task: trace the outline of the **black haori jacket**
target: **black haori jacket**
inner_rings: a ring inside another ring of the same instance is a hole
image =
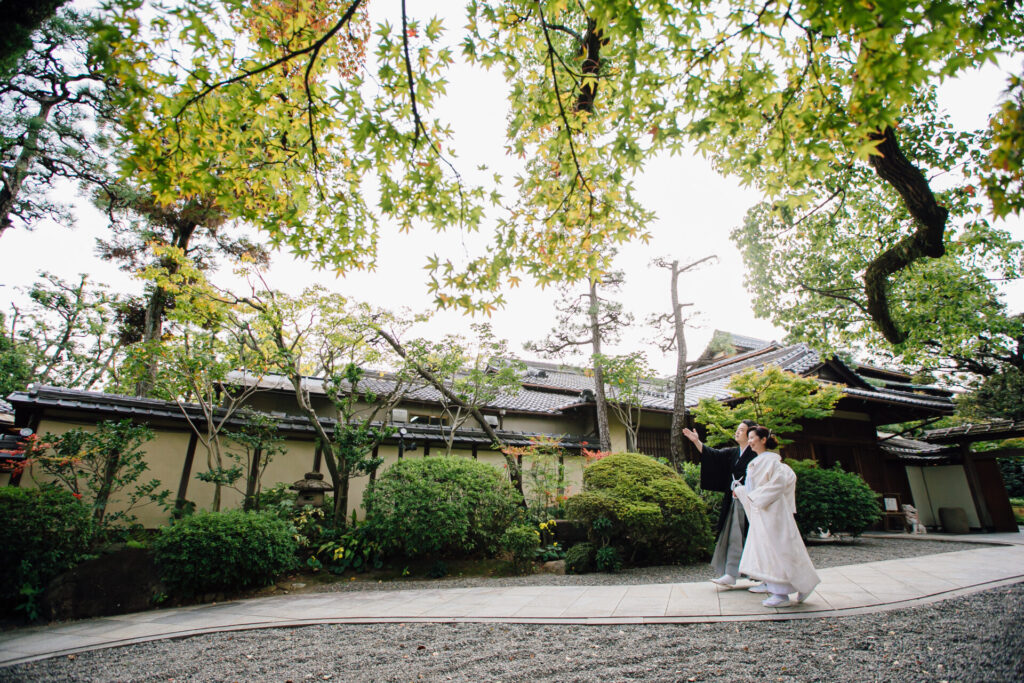
[[[703,490],[724,492],[719,519],[716,528],[717,532],[721,530],[727,517],[733,501],[731,493],[731,486],[734,479],[741,483],[745,483],[747,465],[758,455],[748,447],[741,453],[738,446],[722,448],[714,448],[704,445],[701,454],[701,474],[700,485]]]

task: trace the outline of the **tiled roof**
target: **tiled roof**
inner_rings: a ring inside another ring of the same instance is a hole
[[[522,386],[534,389],[543,390],[564,392],[575,397],[571,402],[566,402],[562,409],[581,403],[579,397],[584,390],[594,391],[595,383],[593,376],[576,369],[528,360],[526,364],[527,370],[522,379]],[[664,381],[643,381],[642,398],[644,408],[650,410],[672,410],[674,399],[671,390]],[[615,393],[610,386],[606,385],[606,396],[612,401]]]
[[[878,445],[884,450],[894,453],[907,454],[931,454],[943,452],[949,449],[945,447],[924,441],[902,437],[880,432]]]
[[[528,361],[521,380],[522,388],[516,393],[503,394],[482,408],[486,411],[500,410],[547,415],[559,415],[570,408],[591,403],[592,399],[583,400],[582,392],[595,389],[594,378],[581,370],[556,364]],[[728,387],[732,375],[750,368],[762,369],[770,365],[801,375],[809,375],[825,364],[820,354],[803,343],[782,346],[772,344],[701,367],[688,374],[686,393],[686,407],[692,407],[702,399],[727,400],[733,394]],[[880,387],[870,384],[838,360],[831,360],[832,367],[845,377],[845,393],[849,396],[865,400],[911,406],[950,413],[952,401],[940,391],[909,386],[905,389],[894,384]],[[672,412],[674,404],[674,395],[668,383],[652,381],[646,384],[642,403],[645,410]],[[380,394],[387,394],[394,385],[394,377],[385,373],[368,373],[361,386]],[[438,403],[440,395],[433,387],[420,385],[406,396],[406,401]],[[291,391],[290,381],[280,376],[269,376],[259,379],[262,388]],[[323,393],[322,379],[304,378],[312,392]],[[606,385],[606,393],[610,400],[614,400],[614,392]]]
[[[844,391],[847,395],[871,401],[881,401],[930,408],[943,412],[952,412],[954,405],[951,399],[912,391],[898,391],[893,389],[877,387],[869,390],[851,387],[847,387]]]
[[[760,349],[772,345],[772,342],[738,334],[732,333],[721,333],[726,334],[730,337],[732,345],[736,347],[750,349]]]
[[[10,397],[15,406],[88,411],[104,416],[130,417],[142,422],[152,419],[184,422],[182,408],[174,402],[45,386],[32,385],[26,392],[14,392]],[[560,437],[563,448],[580,449],[587,435],[571,435],[503,430],[495,430],[504,443],[511,445],[527,445],[535,438]],[[270,416],[277,420],[278,430],[285,433],[312,436],[314,432],[311,424],[305,417],[272,412]],[[397,425],[405,428],[408,433],[405,438],[433,442],[444,442],[443,427],[409,423]],[[460,446],[476,444],[490,445],[490,439],[483,430],[464,426],[457,429],[455,443]],[[193,419],[203,419],[198,405],[186,403],[183,407]],[[330,434],[338,421],[333,419],[323,417],[320,421]],[[242,418],[234,417],[228,420],[228,425],[237,428],[243,424]],[[385,442],[395,442],[398,435],[394,435]]]
[[[946,465],[959,463],[962,458],[957,448],[945,447],[923,441],[883,433],[879,433],[878,445],[882,451],[896,457],[899,463],[906,465],[920,466],[931,465]]]
[[[548,392],[522,387],[518,392],[499,395],[495,400],[482,407],[485,411],[504,409],[508,411],[554,415],[559,414],[564,407],[577,403],[579,391],[571,394]],[[237,371],[228,374],[227,383],[250,384],[256,381],[262,390],[293,392],[292,384],[286,377],[279,375],[268,375],[256,378]],[[372,392],[378,395],[386,395],[393,390],[396,380],[390,373],[375,373],[367,373],[359,385],[362,390]],[[439,403],[441,398],[440,392],[432,386],[425,386],[421,383],[412,387],[403,400],[408,402]],[[324,382],[322,378],[304,377],[302,381],[305,388],[313,394],[324,395]]]
[[[924,438],[935,443],[947,443],[968,442],[1017,438],[1024,436],[1024,421],[1001,420],[989,423],[979,424],[971,424],[925,431]]]
[[[802,343],[780,348],[772,346],[753,351],[705,366],[688,375],[686,391],[686,403],[687,407],[695,405],[702,399],[724,400],[729,398],[733,393],[727,388],[731,377],[739,372],[752,368],[762,369],[770,365],[775,365],[784,370],[802,375],[821,365],[822,361],[818,353]]]
[[[689,374],[686,391],[686,403],[688,407],[695,405],[703,398],[726,401],[731,395],[728,385],[733,375],[749,368],[761,369],[770,365],[775,365],[786,371],[806,376],[826,364],[820,354],[802,342],[782,347],[770,346],[726,359],[700,368]],[[904,390],[893,383],[880,387],[869,384],[839,360],[828,361],[851,380],[860,382],[860,386],[845,385],[844,392],[847,396],[872,401],[909,405],[944,412],[952,412],[953,404],[946,392],[909,386]]]
[[[12,393],[9,398],[16,408],[20,406],[46,408],[60,410],[89,410],[104,415],[114,415],[144,421],[148,419],[177,421],[183,420],[186,413],[190,419],[201,421],[204,417],[201,406],[189,403],[179,404],[164,400],[40,385],[30,385],[27,390]],[[280,431],[314,433],[306,418],[286,415],[282,412],[274,412],[269,414],[278,421],[278,427]],[[245,423],[241,418],[231,418],[227,424],[236,428]],[[219,409],[215,415],[222,416],[225,412]]]

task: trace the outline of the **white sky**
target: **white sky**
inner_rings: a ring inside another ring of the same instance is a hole
[[[782,339],[784,331],[755,318],[743,286],[743,261],[727,236],[758,198],[758,194],[716,174],[702,158],[655,158],[636,181],[640,200],[657,214],[649,244],[631,244],[619,250],[619,267],[626,272],[626,284],[620,299],[636,320],[615,352],[644,349],[656,371],[665,376],[674,372],[675,360],[647,344],[655,334],[644,322],[648,315],[669,310],[669,272],[648,265],[653,258],[664,255],[685,262],[715,253],[719,261],[681,278],[681,298],[700,314],[686,332],[691,360],[701,353],[715,328],[765,339]],[[312,271],[309,265],[283,253],[276,255],[267,278],[272,286],[294,293],[317,281],[340,293],[384,307],[429,310],[433,306],[426,290],[425,254],[462,253],[473,239],[454,232],[440,235],[425,230],[402,236],[391,226],[382,227],[378,268],[374,273],[355,273],[342,278]],[[105,219],[83,201],[79,203],[79,225],[74,229],[42,224],[32,231],[9,230],[0,240],[4,266],[0,279],[0,305],[5,311],[11,301],[22,297],[14,288],[31,284],[42,269],[70,279],[84,272],[119,291],[140,292],[142,284],[95,257],[95,239],[105,232]],[[501,72],[485,72],[460,65],[449,78],[448,96],[435,115],[452,123],[460,156],[456,162],[461,173],[471,176],[479,162],[509,176],[513,168],[502,158],[507,107]],[[522,286],[505,294],[509,304],[489,318],[497,336],[508,339],[512,350],[524,358],[534,357],[522,350],[522,342],[542,338],[555,322],[554,290],[539,290],[525,280]],[[1006,76],[994,67],[943,87],[943,103],[961,127],[983,127],[1005,85]],[[426,336],[468,331],[473,319],[456,312],[435,312],[430,324],[417,332]],[[1024,286],[1020,282],[1007,289],[1011,310],[1024,311]],[[458,57],[462,21],[446,22],[451,46]],[[462,1],[431,2],[431,11],[443,15],[461,10]],[[1015,238],[1024,239],[1024,222],[1018,219],[1010,226]]]

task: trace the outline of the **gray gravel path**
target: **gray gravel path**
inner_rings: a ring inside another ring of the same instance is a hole
[[[854,617],[685,625],[610,626],[479,624],[408,624],[330,625],[222,633],[101,650],[0,669],[0,681],[552,681],[1024,681],[1024,585],[1020,584],[922,607]],[[963,545],[941,543],[942,548],[925,550],[924,542],[892,542],[880,539],[866,542],[860,549],[814,546],[812,553],[818,566],[836,566],[848,551],[882,553],[881,559],[963,549]],[[670,580],[667,567],[647,576],[643,583]],[[641,576],[637,571],[613,577],[622,583]],[[563,577],[524,577],[551,582]],[[455,578],[441,584],[455,588]]]

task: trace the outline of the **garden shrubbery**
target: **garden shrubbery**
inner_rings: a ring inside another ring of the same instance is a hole
[[[153,544],[155,558],[162,579],[170,592],[183,597],[219,591],[234,591],[267,585],[278,575],[295,567],[297,546],[288,523],[268,513],[250,513],[234,510],[220,513],[199,512],[160,530]]]
[[[619,557],[634,565],[693,562],[706,557],[713,541],[704,503],[672,469],[645,455],[630,453],[619,453],[607,457],[587,467],[584,473],[584,491],[568,500],[567,509],[569,518],[586,522],[592,529],[592,540],[600,546],[594,551],[595,563],[609,569],[615,568]],[[618,550],[615,557],[608,550],[601,554],[603,547],[612,547]],[[595,523],[600,519],[602,531],[594,533]]]
[[[595,549],[592,543],[585,542],[574,545],[567,550],[565,560],[567,574],[581,574],[588,573],[594,570]]]
[[[701,469],[699,463],[683,462],[681,474],[687,484],[698,496],[703,501],[705,508],[705,512],[709,520],[717,520],[720,515],[724,493],[717,491],[710,491],[702,489],[700,485],[700,475]]]
[[[796,497],[796,520],[801,533],[805,536],[813,533],[826,532],[858,535],[876,523],[882,515],[877,495],[858,474],[844,471],[837,463],[833,468],[819,468],[814,461],[788,459],[786,463],[792,467],[797,476]]]
[[[522,574],[529,569],[540,548],[541,535],[535,526],[528,524],[517,524],[508,528],[502,536],[501,545],[512,554],[514,570]]]
[[[463,458],[442,456],[403,460],[386,470],[366,491],[364,502],[368,511],[365,523],[368,536],[374,539],[387,555],[414,558],[458,557],[479,553],[492,554],[500,550],[502,533],[522,516],[519,495],[498,469],[485,463]]]
[[[0,604],[5,612],[15,608],[23,610],[30,619],[36,616],[36,597],[51,579],[78,563],[90,545],[93,531],[92,511],[67,491],[50,486],[37,489],[28,489],[16,487],[0,487],[0,519],[6,520],[9,526],[0,547]]]

